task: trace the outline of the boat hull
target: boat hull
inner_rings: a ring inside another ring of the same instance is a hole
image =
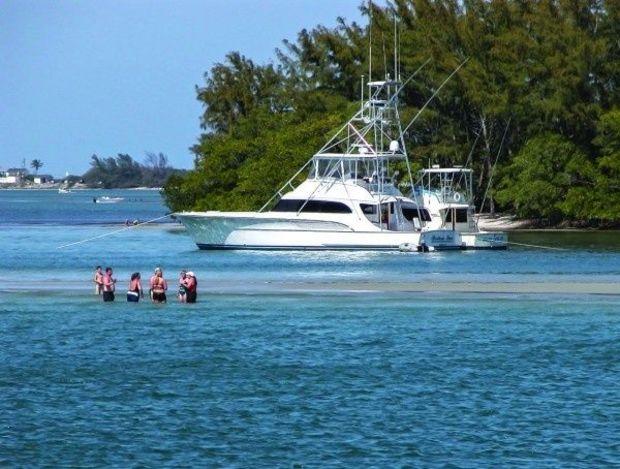
[[[198,216],[179,214],[177,216],[185,226],[199,248],[205,250],[398,250],[402,244],[432,246],[435,250],[450,249],[462,249],[462,244],[459,233],[449,230],[434,230],[421,233],[415,232],[380,230],[372,231],[354,230],[343,223],[328,220],[290,219],[261,216],[225,216],[218,214]]]
[[[497,250],[505,250],[508,246],[507,234],[503,232],[491,232],[479,231],[481,232],[461,233],[461,236],[465,249]]]

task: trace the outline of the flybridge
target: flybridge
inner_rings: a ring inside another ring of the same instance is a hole
[[[371,159],[382,158],[407,160],[398,107],[398,95],[403,86],[399,81],[387,79],[382,81],[372,81],[366,84],[368,91],[365,97],[363,78],[362,79],[360,106],[358,112],[314,155],[314,159],[334,158],[353,159]]]
[[[331,188],[336,183],[359,185],[368,190],[372,196],[399,195],[398,185],[409,187],[415,199],[414,182],[405,144],[404,135],[438,93],[466,62],[461,62],[427,100],[403,130],[400,119],[398,96],[403,89],[431,60],[427,59],[414,73],[402,83],[398,80],[391,79],[389,73],[384,80],[364,82],[365,77],[361,76],[360,108],[328,141],[324,146],[307,161],[258,211],[262,212],[283,196],[289,190],[295,190],[295,183],[303,172],[308,170],[308,179],[317,180]],[[310,194],[309,199],[315,197],[321,186]],[[406,175],[399,174],[403,164],[406,169]]]

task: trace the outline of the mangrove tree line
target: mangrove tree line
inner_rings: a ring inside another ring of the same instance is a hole
[[[382,6],[364,4],[360,6],[370,26],[338,19],[336,28],[320,26],[299,32],[297,38],[276,50],[273,63],[259,64],[235,51],[205,74],[203,86],[197,87],[197,97],[205,108],[201,120],[202,133],[193,148],[196,168],[185,175],[171,177],[163,190],[170,209],[257,209],[315,152],[359,104],[360,75],[368,75],[369,32],[372,38],[373,79],[394,76],[392,50],[395,34],[399,45],[401,74],[403,80],[430,57],[431,61],[402,92],[403,120],[411,118],[442,81],[464,58],[470,59],[405,135],[411,163],[416,169],[431,163],[446,165],[470,163],[477,175],[476,201],[479,207],[486,192],[485,212],[499,210],[555,223],[564,220],[603,224],[620,221],[620,2],[616,0],[492,0],[437,1],[429,0],[393,0]]]

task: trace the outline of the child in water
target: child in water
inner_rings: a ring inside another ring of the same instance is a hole
[[[97,295],[101,295],[103,290],[103,277],[104,277],[101,266],[96,266],[96,268],[93,279],[93,283],[95,284],[95,294]]]
[[[186,302],[186,296],[187,292],[186,285],[186,270],[182,270],[180,273],[178,284],[179,284],[178,296],[179,302],[184,303]]]

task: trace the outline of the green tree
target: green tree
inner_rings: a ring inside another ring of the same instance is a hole
[[[30,164],[31,167],[35,170],[35,174],[37,174],[39,169],[44,165],[42,161],[39,159],[33,159]]]
[[[135,161],[129,154],[119,154],[115,157],[102,158],[92,154],[90,168],[82,177],[85,183],[93,187],[116,188],[136,187],[140,186],[157,187],[163,186],[171,175],[180,175],[183,171],[176,170],[168,166],[166,154],[161,153],[157,154],[147,154],[147,162],[154,162],[155,166],[142,165]]]
[[[620,3],[609,0],[545,0],[534,2],[518,0],[391,0],[384,6],[372,3],[372,21],[367,27],[338,18],[333,29],[321,25],[301,30],[293,41],[285,40],[273,63],[260,65],[234,51],[205,74],[204,84],[197,88],[197,97],[204,108],[201,124],[203,131],[194,147],[195,171],[170,180],[164,191],[169,206],[176,208],[242,209],[257,208],[320,147],[333,127],[350,115],[359,98],[361,77],[373,63],[373,80],[396,75],[391,55],[394,39],[400,46],[400,68],[403,81],[430,57],[432,61],[404,88],[400,103],[403,123],[412,118],[440,83],[465,57],[468,64],[450,81],[405,136],[412,165],[418,167],[432,162],[447,165],[467,163],[477,174],[476,198],[479,203],[490,180],[491,210],[496,199],[502,209],[524,216],[550,220],[612,221],[620,219],[617,209],[618,151],[614,150],[615,120],[612,109],[620,107],[620,41]],[[368,2],[360,2],[361,11],[369,18]],[[465,161],[475,141],[472,158]],[[502,137],[509,121],[510,125],[502,145]],[[372,58],[368,46],[372,41]]]
[[[592,190],[596,193],[594,209],[597,218],[606,221],[620,220],[620,109],[616,108],[601,116],[597,126],[598,134],[594,141],[600,150],[600,156],[596,162],[597,169],[595,179],[596,184]]]
[[[256,65],[253,61],[236,52],[227,54],[225,63],[218,63],[204,76],[205,86],[196,88],[198,100],[203,104],[205,109],[201,121],[202,128],[209,131],[220,132],[229,132],[241,117],[246,117],[256,106],[273,106],[277,109],[279,88],[284,79],[281,73],[271,64],[263,66]]]
[[[545,133],[529,140],[506,169],[496,196],[499,202],[506,205],[511,205],[520,217],[544,219],[553,223],[562,219],[566,214],[564,203],[569,190],[580,183],[584,173],[588,171],[589,165],[583,152],[567,139],[557,134]]]

